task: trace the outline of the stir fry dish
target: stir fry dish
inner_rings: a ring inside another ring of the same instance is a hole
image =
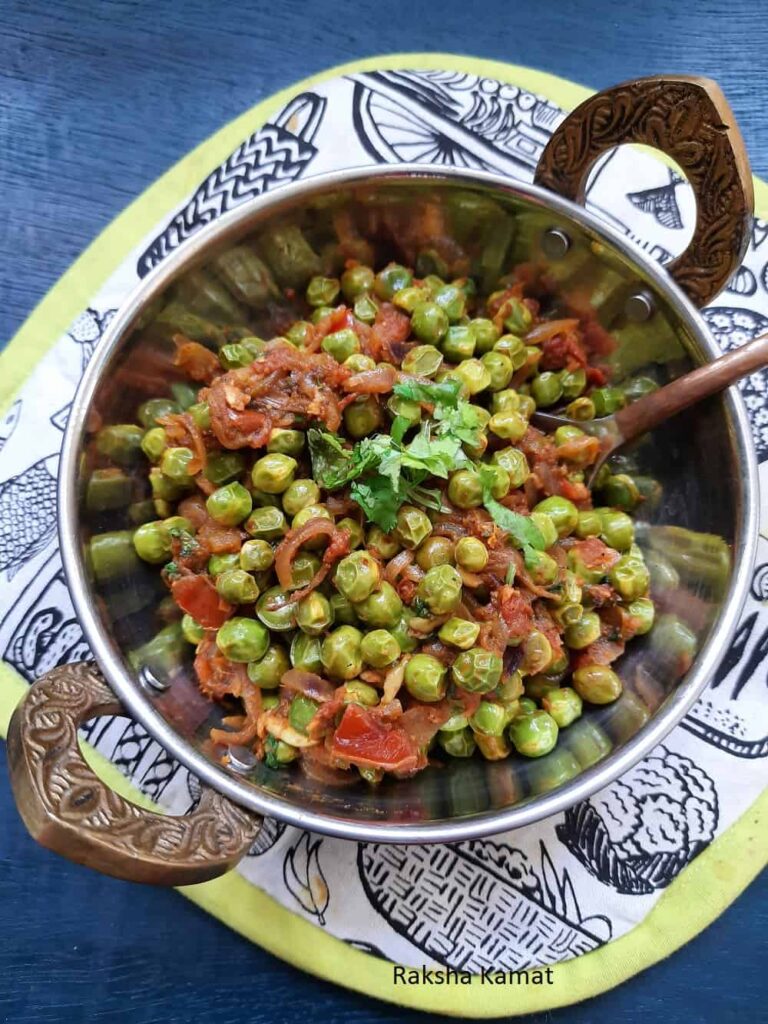
[[[565,309],[528,265],[518,266],[481,299],[471,277],[450,281],[391,263],[378,270],[350,259],[339,278],[314,276],[306,289],[305,315],[270,341],[248,335],[214,350],[178,332],[174,337],[176,365],[189,383],[169,397],[150,398],[137,411],[137,423],[106,426],[97,435],[97,450],[109,459],[127,445],[143,452],[152,496],[152,518],[137,527],[131,539],[139,558],[158,568],[182,619],[183,636],[194,648],[194,669],[201,693],[223,706],[223,722],[210,736],[223,757],[230,746],[247,747],[274,769],[297,762],[316,777],[338,774],[377,783],[386,773],[405,778],[444,758],[542,757],[588,705],[606,705],[621,696],[622,681],[614,666],[630,640],[651,630],[654,619],[647,569],[629,512],[644,498],[632,476],[601,469],[592,492],[584,483],[599,454],[599,440],[573,425],[547,435],[530,423],[536,408],[564,407],[570,418],[583,421],[609,413],[655,385],[646,379],[613,386],[605,369],[613,340],[590,315]]]

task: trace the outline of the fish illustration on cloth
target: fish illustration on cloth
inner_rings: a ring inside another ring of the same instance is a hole
[[[56,487],[59,455],[55,454],[41,459],[20,473],[0,483],[0,574],[4,573],[11,580],[23,565],[46,547],[54,537],[56,529]]]

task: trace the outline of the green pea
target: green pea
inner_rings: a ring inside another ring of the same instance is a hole
[[[381,427],[383,421],[381,409],[374,395],[356,397],[354,402],[347,406],[343,414],[346,431],[353,438],[358,439],[368,436]]]
[[[294,516],[306,506],[316,504],[320,499],[320,488],[313,480],[301,478],[293,480],[282,494],[282,506],[287,515]]]
[[[416,561],[419,567],[425,571],[435,566],[452,563],[454,556],[454,544],[449,538],[441,536],[429,536],[418,548],[416,554]]]
[[[297,467],[297,461],[290,456],[279,453],[272,453],[264,456],[256,461],[251,472],[252,483],[254,487],[268,494],[282,494],[294,480],[294,474]]]
[[[355,549],[361,546],[364,540],[364,533],[363,528],[358,521],[349,517],[344,517],[336,522],[337,529],[347,532],[349,536],[350,549]]]
[[[455,284],[446,284],[435,290],[433,294],[434,302],[443,309],[450,322],[454,322],[458,321],[465,315],[466,303],[466,296],[463,290]]]
[[[480,647],[474,647],[463,652],[457,657],[452,666],[452,678],[456,685],[470,692],[487,693],[494,689],[501,680],[503,665],[502,659],[499,655]]]
[[[226,621],[219,629],[216,635],[216,644],[221,653],[231,661],[240,662],[258,661],[266,652],[269,644],[269,633],[263,624],[251,618],[241,617],[233,617]]]
[[[442,365],[442,353],[433,345],[415,345],[402,361],[402,373],[413,374],[419,377],[433,377]]]
[[[412,331],[420,341],[435,346],[442,340],[448,331],[449,323],[449,318],[445,311],[435,302],[426,301],[418,303],[412,312],[411,323]]]
[[[322,670],[321,647],[323,642],[319,638],[300,632],[293,637],[290,648],[290,660],[292,667],[319,674]]]
[[[416,270],[419,277],[423,278],[436,276],[441,279],[445,277],[449,272],[448,266],[446,262],[435,249],[427,249],[418,253],[416,260]]]
[[[274,564],[274,552],[270,544],[262,539],[253,539],[245,542],[242,546],[238,556],[237,555],[239,567],[247,571],[255,571],[262,572],[268,570]]]
[[[495,452],[491,458],[491,464],[500,466],[508,472],[511,488],[521,487],[530,475],[530,468],[525,455],[515,447],[508,447]]]
[[[505,708],[499,703],[483,700],[469,721],[470,726],[474,732],[492,736],[501,736],[507,723],[507,716]]]
[[[418,647],[419,643],[417,639],[410,631],[407,616],[401,615],[399,619],[393,624],[387,627],[397,641],[400,648],[403,653],[411,653]]]
[[[550,667],[552,660],[552,649],[549,640],[540,630],[534,629],[529,632],[522,643],[523,657],[519,667],[520,672],[524,675],[531,675],[544,672]]]
[[[441,344],[442,353],[451,363],[458,363],[473,356],[476,348],[476,342],[473,331],[469,325],[455,324],[449,327]]]
[[[432,533],[432,524],[427,515],[422,510],[410,505],[402,505],[397,514],[395,534],[398,540],[404,548],[415,549]]]
[[[477,746],[484,759],[491,761],[503,760],[508,757],[511,749],[504,736],[492,736],[477,732],[474,735]]]
[[[355,300],[353,308],[355,317],[362,322],[370,325],[374,323],[378,314],[378,304],[368,295],[363,295]]]
[[[244,524],[244,528],[251,537],[263,540],[273,540],[284,536],[288,530],[287,522],[281,509],[271,506],[254,509]]]
[[[509,726],[509,737],[516,751],[520,754],[527,757],[541,757],[553,750],[557,742],[559,730],[555,719],[545,711],[537,710],[529,714],[519,715],[513,719]]]
[[[533,319],[532,313],[523,300],[514,297],[507,300],[501,311],[504,318],[504,325],[507,331],[513,334],[521,336],[527,334],[531,327]]]
[[[453,732],[460,731],[468,727],[469,721],[466,714],[456,712],[450,716],[450,717],[444,724],[440,726],[440,731],[445,732]]]
[[[234,480],[243,473],[245,466],[245,460],[241,453],[233,451],[222,451],[220,452],[209,453],[203,475],[215,485],[220,486]]]
[[[589,396],[594,406],[596,417],[601,417],[613,414],[625,405],[625,398],[619,388],[608,386],[593,389]]]
[[[181,624],[181,630],[185,640],[191,644],[196,646],[204,639],[205,633],[204,628],[191,616],[186,614],[182,617]]]
[[[299,756],[299,749],[282,740],[278,740],[274,736],[268,735],[264,741],[265,763],[270,769],[279,769],[295,761]]]
[[[318,557],[307,550],[300,550],[292,561],[290,589],[298,589],[307,586],[313,578],[321,566],[321,562]]]
[[[545,371],[534,378],[531,384],[531,394],[536,403],[537,407],[549,407],[559,401],[563,394],[563,388],[560,374],[550,371]]]
[[[334,278],[316,276],[310,279],[306,291],[306,298],[308,303],[313,307],[324,306],[331,306],[335,302],[339,295],[340,289],[340,281]]]
[[[491,319],[483,318],[476,318],[471,320],[469,325],[471,328],[475,338],[477,352],[481,355],[491,350],[495,344],[499,339],[500,333]]]
[[[522,676],[520,672],[516,670],[503,678],[496,691],[499,699],[502,703],[515,705],[515,710],[518,709],[519,702],[524,693],[524,686]]]
[[[164,523],[158,520],[140,525],[133,534],[133,545],[136,553],[142,560],[151,564],[161,564],[167,562],[170,558],[172,553],[171,544],[171,537]]]
[[[220,347],[218,354],[219,361],[224,370],[229,370],[250,365],[253,361],[253,357],[249,350],[241,344],[237,343],[228,343]]]
[[[417,597],[425,603],[434,615],[441,615],[453,611],[461,601],[462,587],[462,577],[452,565],[442,564],[428,570],[420,581],[417,588]]]
[[[601,621],[597,613],[590,611],[585,611],[579,620],[565,629],[564,638],[566,644],[570,649],[581,650],[587,647],[599,639],[601,632]]]
[[[631,403],[657,390],[659,386],[654,380],[648,377],[641,376],[629,380],[622,384],[620,389],[627,403]]]
[[[487,367],[480,359],[464,359],[455,369],[453,373],[462,383],[470,395],[475,395],[489,387],[491,383],[491,375]]]
[[[314,309],[310,316],[310,323],[313,325],[319,325],[327,318],[333,315],[336,311],[333,307],[327,306],[321,306]]]
[[[486,567],[489,555],[485,544],[476,537],[463,537],[456,543],[455,556],[457,564],[466,570],[472,572],[480,572]]]
[[[489,389],[493,392],[498,392],[507,388],[512,378],[514,371],[511,359],[503,353],[498,351],[489,351],[481,357],[481,361],[490,375]]]
[[[342,699],[345,704],[350,703],[356,703],[368,707],[372,707],[379,704],[379,693],[374,687],[367,684],[360,680],[353,679],[345,684],[342,691]]]
[[[631,616],[636,622],[635,629],[635,635],[646,635],[652,628],[654,623],[655,613],[655,608],[653,603],[650,599],[643,597],[634,600],[629,604],[628,611]]]
[[[441,627],[438,634],[440,640],[445,644],[457,647],[461,650],[469,650],[477,641],[481,626],[477,623],[454,617],[447,620]]]
[[[164,428],[158,426],[150,429],[145,433],[141,441],[141,449],[151,462],[156,463],[160,460],[167,446],[167,436]]]
[[[274,428],[271,432],[267,447],[268,453],[275,453],[293,456],[299,456],[304,448],[305,440],[305,436],[303,432],[298,430],[278,428]]]
[[[576,527],[574,531],[577,537],[583,539],[593,536],[598,536],[602,530],[602,522],[600,514],[593,510],[579,511]]]
[[[101,428],[96,437],[96,447],[99,453],[107,457],[114,462],[126,466],[133,465],[141,456],[141,444],[145,431],[137,425],[131,424],[116,424]]]
[[[644,563],[629,555],[623,555],[610,570],[608,576],[611,584],[624,601],[631,602],[646,595],[650,584],[650,574]]]
[[[465,758],[471,757],[476,750],[477,744],[474,736],[472,732],[468,727],[458,731],[448,732],[438,732],[438,742],[445,753],[452,757]]]
[[[407,427],[416,426],[421,420],[422,410],[419,402],[409,400],[393,395],[388,400],[387,407],[392,415],[406,421]]]
[[[526,556],[526,568],[533,582],[538,586],[547,587],[557,579],[559,569],[558,564],[552,557],[545,552],[532,549]]]
[[[160,461],[160,469],[165,477],[181,485],[191,484],[192,478],[188,470],[189,465],[195,457],[194,453],[188,447],[171,447],[164,450]]]
[[[306,734],[309,725],[314,717],[319,705],[316,701],[302,694],[297,694],[292,700],[289,709],[288,716],[291,727],[302,734]]]
[[[516,390],[510,388],[506,388],[494,393],[491,397],[491,413],[494,414],[498,412],[518,412],[520,404],[520,396]]]
[[[489,429],[498,437],[515,442],[520,441],[525,435],[528,429],[528,421],[518,412],[509,410],[496,413],[492,415],[489,424]]]
[[[586,421],[594,419],[596,414],[594,404],[590,398],[586,397],[580,397],[572,401],[566,406],[565,415],[574,420],[581,421]]]
[[[346,270],[341,277],[341,288],[346,299],[352,301],[370,292],[374,286],[374,272],[369,266],[357,265]]]
[[[198,402],[189,407],[188,411],[196,425],[202,430],[209,430],[211,425],[210,413],[210,409],[207,402]]]
[[[285,336],[295,347],[300,348],[304,347],[310,339],[314,337],[314,328],[312,323],[304,320],[300,320],[291,325]]]
[[[308,635],[317,636],[325,632],[333,623],[333,613],[328,599],[317,591],[313,591],[297,603],[295,613],[296,623],[301,630]]]
[[[642,499],[639,489],[634,479],[627,474],[610,475],[600,488],[601,497],[606,505],[628,512],[636,508]]]
[[[382,299],[391,300],[395,293],[411,285],[413,279],[410,270],[396,263],[391,263],[375,276],[374,287],[375,294]]]
[[[545,549],[551,548],[558,541],[558,533],[552,518],[544,513],[536,511],[531,513],[530,518],[537,527],[542,535]]]
[[[329,598],[334,623],[338,624],[355,625],[359,621],[353,605],[342,593],[334,593]]]
[[[396,292],[392,298],[392,304],[410,314],[412,313],[418,304],[428,300],[429,294],[426,289],[412,285]]]
[[[403,608],[402,601],[393,586],[384,580],[379,588],[363,601],[355,603],[354,608],[358,617],[370,627],[394,630],[400,619]],[[401,642],[401,649],[406,649]]]
[[[631,518],[624,512],[608,509],[598,509],[601,520],[601,530],[600,537],[607,545],[619,551],[625,551],[629,549],[634,541],[634,525]]]
[[[326,637],[321,646],[321,657],[324,668],[330,675],[343,680],[351,680],[358,676],[362,670],[362,659],[361,648],[362,634],[356,627],[344,625],[337,628]]]
[[[338,564],[334,577],[334,583],[338,590],[352,602],[359,602],[364,600],[378,587],[381,575],[379,564],[367,551],[356,551],[341,560]]]
[[[559,729],[568,727],[582,715],[582,699],[576,691],[569,687],[551,689],[542,699],[543,708],[553,717]]]
[[[467,509],[478,507],[483,504],[483,486],[479,475],[474,470],[464,469],[459,469],[450,476],[447,490],[448,498],[456,508]]]
[[[398,642],[391,632],[384,629],[377,629],[366,634],[363,638],[361,644],[361,653],[364,661],[374,668],[383,668],[393,663],[400,656],[401,652]]]
[[[159,397],[147,400],[139,406],[137,413],[137,417],[140,423],[147,429],[155,427],[160,419],[179,412],[179,408],[175,402],[168,398]]]
[[[325,505],[322,504],[306,505],[293,517],[291,525],[293,529],[297,529],[314,519],[321,518],[333,522],[333,517]],[[312,548],[325,546],[323,537],[305,543],[304,548]]]
[[[284,648],[280,645],[271,644],[260,659],[249,662],[247,666],[247,672],[249,679],[261,689],[268,690],[277,688],[281,682],[282,676],[291,668],[291,662]]]
[[[356,333],[352,328],[343,328],[337,331],[330,333],[321,341],[321,349],[329,354],[341,364],[352,355],[360,351],[360,343]]]
[[[579,512],[575,505],[568,499],[558,496],[552,496],[543,500],[536,505],[533,511],[539,514],[545,515],[551,520],[557,531],[558,537],[562,538],[570,535],[575,529],[578,523]]]
[[[225,600],[235,604],[255,603],[259,595],[259,587],[254,577],[240,567],[224,570],[216,579],[216,589],[220,596]]]
[[[240,567],[239,553],[223,553],[211,555],[207,564],[207,571],[211,576],[216,577],[226,571]]]
[[[590,665],[577,669],[573,674],[573,687],[582,700],[595,704],[605,704],[613,702],[621,695],[623,687],[620,679],[610,667],[603,665]]]
[[[252,507],[252,499],[250,493],[238,482],[233,482],[216,489],[208,498],[206,502],[206,509],[211,518],[224,525],[231,526],[236,526],[250,515]]]
[[[384,533],[378,526],[373,526],[368,531],[366,538],[366,545],[369,550],[372,550],[379,554],[382,559],[388,560],[394,557],[401,549],[401,545],[395,533]]]
[[[525,365],[528,358],[527,349],[522,339],[511,334],[508,334],[501,337],[495,344],[492,349],[507,356],[512,363],[514,371],[518,371]]]
[[[415,654],[408,662],[405,671],[404,682],[409,693],[416,699],[428,703],[437,702],[445,696],[446,682],[445,678],[446,670],[442,663],[430,655],[424,654]]]
[[[295,627],[295,621],[296,603],[290,600],[290,595],[277,586],[273,586],[264,592],[258,600],[256,607],[256,614],[263,624],[273,631],[280,632],[289,631]]]

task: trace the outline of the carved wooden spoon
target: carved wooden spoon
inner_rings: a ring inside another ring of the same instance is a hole
[[[554,414],[535,412],[531,421],[534,426],[551,432],[564,425],[577,426],[586,433],[599,438],[601,442],[601,455],[592,468],[588,482],[590,487],[596,474],[605,461],[620,448],[685,409],[701,400],[721,391],[738,380],[768,365],[768,333],[733,351],[688,373],[611,415],[588,421],[578,421]]]

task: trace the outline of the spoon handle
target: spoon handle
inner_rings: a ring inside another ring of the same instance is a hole
[[[717,393],[749,374],[768,365],[768,334],[765,334],[734,351],[690,372],[614,414],[614,418],[623,441],[629,441],[645,433],[672,416],[705,398]]]

